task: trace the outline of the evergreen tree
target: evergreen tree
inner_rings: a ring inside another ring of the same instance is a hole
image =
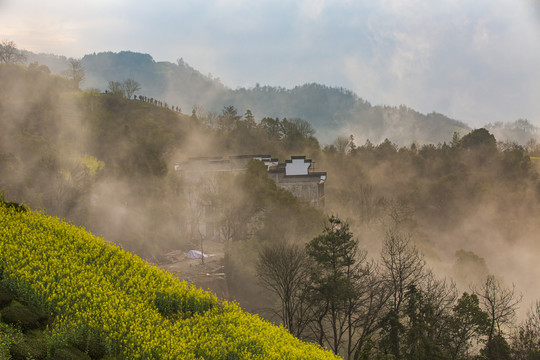
[[[349,317],[353,311],[357,290],[357,283],[360,276],[360,266],[365,257],[365,253],[359,254],[358,249],[358,243],[351,232],[347,223],[332,215],[325,226],[322,234],[316,237],[306,245],[306,251],[312,263],[310,296],[312,305],[316,312],[315,326],[318,332],[318,342],[322,345],[326,345],[337,354],[345,340],[349,324]]]

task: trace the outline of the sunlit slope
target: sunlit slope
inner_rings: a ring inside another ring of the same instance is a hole
[[[189,286],[165,272],[149,265],[139,258],[88,233],[83,229],[33,211],[19,213],[0,205],[0,268],[3,272],[3,281],[29,301],[56,315],[52,338],[69,338],[76,333],[101,339],[111,353],[121,358],[138,359],[332,359],[334,355],[315,346],[298,341],[284,329],[272,325],[253,315],[242,312],[236,304],[220,301],[212,294]]]

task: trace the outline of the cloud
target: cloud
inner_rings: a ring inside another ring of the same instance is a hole
[[[241,0],[130,2],[126,0],[72,2],[65,0],[56,0],[45,3],[32,0],[12,0],[1,3],[0,34],[31,50],[78,57],[90,52],[132,50],[151,54],[157,60],[175,61],[179,56],[204,73],[211,72],[229,86],[253,86],[257,83],[291,87],[309,82],[350,88],[370,102],[394,105],[404,104],[423,112],[437,111],[476,125],[491,121],[510,121],[523,116],[540,126],[539,90],[540,76],[537,65],[540,61],[540,2],[536,0],[443,0],[435,2],[428,0],[384,0],[379,2],[343,0],[294,1],[290,0],[249,2]]]
[[[424,112],[435,110],[479,126],[491,121],[511,121],[523,116],[538,121],[538,105],[530,98],[531,94],[538,94],[539,75],[531,61],[539,61],[540,45],[530,37],[533,33],[531,21],[522,21],[527,17],[525,6],[513,2],[501,1],[456,7],[454,2],[412,1],[408,2],[388,1],[369,17],[369,30],[373,48],[368,54],[361,49],[350,54],[346,59],[345,72],[350,72],[353,82],[351,87],[362,96],[370,87],[374,87],[375,98],[369,100],[376,103],[405,104]]]
[[[303,0],[300,6],[301,14],[309,19],[314,20],[319,19],[324,10],[326,6],[327,1],[323,0]]]

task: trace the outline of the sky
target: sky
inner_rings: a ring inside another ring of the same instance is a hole
[[[375,105],[405,105],[423,113],[438,112],[476,127],[495,122],[509,122],[522,118],[540,126],[540,0],[259,0],[255,1],[235,0],[77,0],[0,0],[0,40],[13,40],[20,49],[79,58],[89,53],[128,50],[150,54],[155,60],[175,62],[180,58],[204,74],[212,74],[230,88],[270,85],[288,88],[312,82],[353,90],[357,95]]]

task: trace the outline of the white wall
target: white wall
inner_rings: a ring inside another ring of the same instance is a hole
[[[295,175],[308,175],[308,170],[311,165],[311,162],[305,162],[305,159],[292,159],[292,162],[288,162],[286,163],[285,174],[286,176]]]

